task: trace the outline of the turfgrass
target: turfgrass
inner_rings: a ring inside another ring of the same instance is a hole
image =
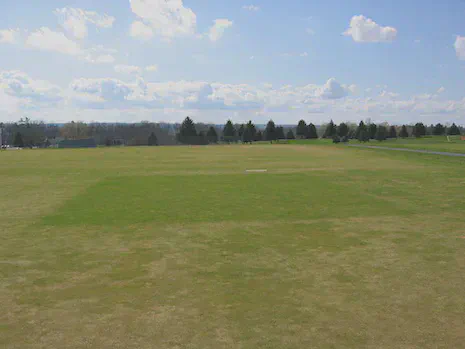
[[[0,348],[461,348],[465,339],[464,302],[465,190],[465,159],[334,146],[274,145],[26,151],[0,152],[2,195],[0,207]],[[268,173],[246,173],[246,169],[267,169]]]
[[[435,151],[447,152],[456,153],[465,153],[465,141],[461,141],[460,136],[450,136],[450,140],[445,136],[426,136],[428,137],[416,138],[411,137],[409,138],[405,138],[389,139],[383,142],[371,141],[368,145],[377,145],[385,147],[405,148],[412,149]],[[353,143],[357,144],[357,141],[353,141]]]

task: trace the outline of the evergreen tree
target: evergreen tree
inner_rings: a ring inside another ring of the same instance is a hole
[[[439,123],[435,125],[433,129],[433,135],[440,136],[445,134],[446,128],[440,123]]]
[[[245,143],[251,143],[255,140],[256,134],[256,130],[255,126],[252,122],[250,120],[244,128],[242,136],[242,141]]]
[[[242,140],[243,136],[245,129],[245,125],[243,124],[242,123],[238,129],[237,134],[240,140],[241,138]]]
[[[345,137],[347,136],[349,132],[349,128],[347,124],[345,123],[341,123],[337,128],[337,135],[341,138]]]
[[[453,123],[451,127],[448,130],[448,135],[461,135],[461,132],[458,126],[454,123]]]
[[[381,125],[377,127],[377,131],[375,137],[375,139],[379,141],[383,141],[386,140],[387,136],[387,130],[385,126]]]
[[[363,143],[371,141],[370,140],[370,135],[368,129],[364,129],[360,131],[358,140]]]
[[[347,136],[348,139],[353,139],[357,137],[355,137],[356,129],[357,128],[354,128],[350,127],[349,130],[349,132]]]
[[[368,129],[368,131],[370,139],[375,139],[376,134],[377,130],[377,125],[372,123],[373,124],[369,124]]]
[[[368,142],[370,139],[370,135],[367,127],[363,121],[360,122],[355,134],[357,140],[358,140],[361,142]]]
[[[158,141],[156,136],[154,132],[152,132],[149,137],[148,140],[148,146],[156,146],[158,145]]]
[[[362,121],[360,121],[359,126],[358,126],[356,131],[355,134],[355,138],[359,140],[360,140],[360,132],[364,130],[365,132],[367,129],[365,123]]]
[[[17,132],[14,139],[13,144],[16,147],[20,147],[20,148],[24,147],[24,142],[22,136],[20,132]]]
[[[399,134],[400,137],[403,138],[408,138],[409,136],[408,129],[407,131],[407,126],[405,125],[403,125]]]
[[[324,133],[323,138],[331,138],[335,135],[337,135],[337,128],[333,121],[331,120],[329,124],[327,126]]]
[[[223,130],[223,139],[224,141],[229,143],[235,141],[236,131],[231,120],[228,120]]]
[[[296,132],[297,137],[302,139],[303,138],[308,138],[308,130],[306,122],[304,120],[300,120],[297,127]]]
[[[177,136],[179,142],[183,143],[184,144],[199,144],[198,135],[193,121],[190,117],[186,117],[186,118],[181,125],[180,130]]]
[[[285,139],[286,138],[284,132],[284,128],[281,126],[280,126],[276,128],[276,133],[278,141],[279,140]]]
[[[213,126],[211,126],[208,131],[207,134],[207,139],[209,143],[218,143],[218,136],[216,130]]]
[[[424,124],[422,123],[416,123],[413,129],[413,135],[418,138],[419,138],[426,135],[426,128]]]
[[[256,134],[255,141],[262,141],[263,139],[263,135],[261,131],[259,130]]]
[[[318,139],[318,136],[316,126],[312,123],[311,122],[308,126],[308,138],[311,139]]]
[[[276,127],[275,123],[271,120],[270,120],[267,125],[265,131],[265,139],[266,141],[270,141],[271,143],[277,139]]]
[[[292,140],[296,138],[295,137],[293,132],[290,128],[289,131],[287,133],[286,137],[288,140]]]
[[[397,138],[397,130],[395,126],[391,126],[389,130],[388,138]]]
[[[208,140],[208,139],[204,131],[200,131],[198,135],[196,137],[196,143],[194,144],[201,145],[207,145],[209,143]]]

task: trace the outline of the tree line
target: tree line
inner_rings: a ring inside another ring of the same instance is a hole
[[[180,144],[202,145],[220,143],[234,143],[238,142],[249,143],[261,141],[274,142],[287,139],[310,139],[327,138],[331,139],[336,143],[356,139],[362,142],[373,140],[381,141],[391,138],[423,137],[429,135],[461,135],[461,130],[455,123],[448,127],[439,123],[427,126],[421,122],[414,125],[405,125],[399,126],[361,121],[359,124],[345,123],[335,124],[332,120],[327,124],[318,127],[312,123],[307,124],[304,120],[300,120],[296,126],[286,128],[275,124],[271,119],[263,130],[251,121],[244,124],[235,124],[230,120],[223,126],[217,126],[199,123],[195,123],[189,116],[180,124],[160,124],[145,122],[129,124],[121,123],[110,124],[106,123],[96,123],[70,122],[62,125],[46,124],[25,118],[16,123],[0,124],[2,143],[9,144],[19,147],[47,147],[55,144],[61,140],[75,140],[93,138],[99,146],[116,146],[120,145],[137,146],[171,145]]]
[[[171,125],[165,125],[146,122],[129,124],[119,123],[95,123],[71,122],[59,125],[55,124],[47,124],[25,118],[15,123],[0,124],[0,128],[2,131],[2,143],[20,147],[48,147],[56,144],[62,140],[77,140],[93,138],[99,146],[116,146],[121,145],[136,146],[159,145],[157,144],[170,145],[176,145],[175,132],[170,131]]]
[[[202,131],[197,132],[195,122],[188,116],[183,122],[180,127],[177,137],[178,142],[184,144],[201,145],[222,142],[228,143],[237,142],[250,143],[260,141],[268,141],[272,142],[287,139],[316,139],[320,138],[317,128],[313,123],[307,124],[304,120],[300,120],[296,128],[289,128],[286,132],[283,126],[277,126],[271,119],[262,133],[250,120],[247,124],[234,125],[229,119],[222,129],[221,136],[219,136],[216,127],[210,126],[207,132]],[[371,140],[383,141],[389,138],[395,138],[422,137],[428,135],[460,135],[462,130],[454,123],[449,128],[439,123],[435,125],[426,126],[422,123],[417,123],[414,125],[406,125],[398,126],[383,124],[378,125],[370,122],[366,123],[362,121],[357,125],[345,123],[337,125],[331,120],[327,125],[323,125],[321,129],[325,131],[321,135],[322,138],[331,138],[336,143],[349,141],[351,139],[356,139],[362,142],[367,142]]]

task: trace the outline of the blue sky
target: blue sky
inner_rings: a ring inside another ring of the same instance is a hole
[[[405,123],[420,121],[465,124],[465,1],[453,0],[447,2],[395,1],[384,3],[369,1],[323,1],[151,0],[51,1],[1,1],[0,22],[0,121],[14,121],[23,116],[49,121],[179,121],[189,114],[199,121],[220,123],[230,118],[240,122],[250,119],[261,123],[271,118],[280,123],[296,122],[302,118],[310,122],[339,121],[355,121],[369,118],[378,122]]]

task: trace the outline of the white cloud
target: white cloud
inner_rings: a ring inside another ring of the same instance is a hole
[[[347,88],[350,92],[350,93],[355,95],[356,94],[358,93],[358,87],[354,84],[352,84],[347,87]]]
[[[14,114],[19,112],[20,106],[20,100],[8,94],[0,87],[0,113],[1,111],[0,121],[2,121],[1,116],[5,117],[4,113],[10,114]],[[7,119],[3,120],[7,122]]]
[[[128,65],[116,65],[114,68],[115,71],[119,73],[131,75],[132,74],[140,75],[142,73],[142,69],[140,67]]]
[[[116,60],[112,54],[117,52],[116,50],[108,49],[101,46],[97,46],[86,49],[81,48],[79,44],[66,37],[64,33],[53,31],[46,27],[42,27],[29,35],[25,42],[25,47],[32,49],[57,52],[75,57],[87,62],[97,64],[107,64],[112,63]]]
[[[256,12],[260,10],[260,7],[255,5],[244,5],[242,8],[242,9],[253,12]]]
[[[308,52],[296,53],[292,53],[287,52],[279,54],[279,56],[284,57],[298,57],[296,56],[303,57],[308,57]]]
[[[20,35],[20,33],[19,29],[7,29],[5,30],[0,30],[0,43],[6,43],[13,44],[18,43]]]
[[[54,13],[58,18],[60,24],[65,31],[77,39],[85,39],[88,35],[88,23],[92,24],[100,28],[112,28],[115,18],[106,14],[102,15],[92,11],[87,11],[77,8],[62,8],[54,10]]]
[[[315,31],[311,28],[306,28],[306,33],[310,35],[314,35],[315,33]]]
[[[348,89],[343,86],[338,82],[337,82],[335,78],[330,78],[325,84],[323,87],[318,90],[317,95],[318,96],[324,99],[337,99],[342,98],[348,95]]]
[[[50,121],[57,120],[68,121],[78,116],[80,120],[131,121],[141,120],[148,115],[150,120],[165,120],[178,121],[187,115],[192,115],[196,121],[208,121],[221,122],[232,115],[236,120],[251,119],[258,124],[271,118],[278,122],[294,123],[304,113],[308,115],[308,119],[314,122],[325,122],[332,118],[337,122],[348,120],[356,121],[377,115],[376,123],[386,121],[399,123],[418,122],[443,122],[452,121],[464,124],[465,100],[442,100],[437,97],[441,89],[434,94],[422,94],[406,97],[386,90],[378,92],[370,97],[358,97],[354,95],[357,89],[355,85],[343,84],[332,78],[322,85],[312,84],[301,86],[261,84],[257,85],[217,83],[202,81],[174,81],[150,83],[134,75],[129,82],[117,79],[75,79],[65,89],[45,81],[34,80],[24,73],[17,71],[0,72],[0,115],[4,120],[20,118],[26,110],[29,116]]]
[[[148,40],[152,38],[154,34],[154,33],[151,27],[147,25],[140,21],[136,21],[132,23],[130,30],[130,35],[133,37],[143,40]]]
[[[132,88],[130,85],[116,79],[86,79],[82,78],[73,81],[70,85],[70,89],[74,92],[83,95],[87,95],[100,97],[102,101],[123,101],[131,94]]]
[[[209,33],[208,35],[210,40],[214,42],[217,41],[222,38],[226,29],[230,28],[233,24],[233,22],[228,20],[229,19],[217,19],[214,21],[214,25],[210,28]]]
[[[445,92],[447,90],[443,87],[440,87],[437,91],[436,93],[439,94],[441,94]]]
[[[53,31],[47,27],[43,27],[30,34],[26,40],[26,46],[32,48],[40,50],[49,51],[54,51],[69,55],[76,56],[80,55],[82,51],[79,45],[73,41],[69,39],[62,33]]]
[[[397,31],[395,28],[386,26],[384,27],[379,25],[371,19],[367,18],[362,15],[357,16],[353,16],[350,22],[349,28],[343,34],[347,36],[351,36],[355,42],[389,42],[394,41],[397,35]]]
[[[62,92],[59,87],[46,81],[40,80],[33,80],[26,74],[20,71],[0,71],[0,96],[3,101],[8,104],[6,109],[14,109],[12,111],[35,108],[45,108],[54,106],[63,99]]]
[[[391,99],[395,99],[399,97],[400,95],[397,93],[384,90],[379,94],[379,97],[382,97]]]
[[[111,64],[115,62],[115,58],[111,55],[109,54],[105,54],[103,55],[99,55],[95,57],[94,57],[91,55],[86,56],[85,60],[91,63],[100,64]]]
[[[158,66],[156,65],[149,65],[151,66],[147,66],[145,69],[146,71],[151,72],[157,72],[158,70]]]
[[[171,39],[178,36],[186,36],[195,34],[197,21],[196,14],[189,8],[184,7],[183,0],[130,0],[130,4],[132,12],[139,17],[140,21],[133,23],[131,30],[131,36],[140,37],[144,39],[148,39],[154,34],[158,35],[165,39]],[[148,29],[149,27],[152,31],[152,35]]]
[[[465,37],[459,36],[457,36],[454,45],[456,51],[457,57],[461,60],[465,60]]]

